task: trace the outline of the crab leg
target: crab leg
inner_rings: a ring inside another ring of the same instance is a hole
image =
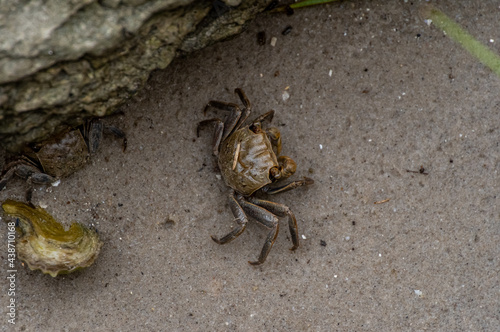
[[[262,207],[245,200],[243,196],[238,194],[237,199],[241,206],[248,215],[253,218],[258,222],[270,230],[266,238],[266,240],[257,261],[249,261],[250,264],[255,265],[259,265],[264,263],[275,241],[279,231],[279,225],[278,218],[274,214]]]
[[[199,137],[199,133],[202,128],[211,123],[215,123],[215,127],[212,145],[213,145],[213,154],[214,156],[218,156],[219,152],[219,147],[222,140],[222,136],[224,128],[224,124],[221,119],[216,118],[212,118],[214,119],[210,119],[199,122],[198,126],[197,127],[197,137]]]
[[[274,116],[275,111],[273,110],[271,110],[259,116],[255,119],[253,120],[253,124],[262,122],[267,119],[270,123],[271,122]]]
[[[279,216],[288,216],[288,221],[290,234],[292,239],[293,245],[289,250],[294,250],[299,247],[299,243],[298,228],[296,219],[294,215],[290,209],[286,206],[282,204],[276,203],[270,201],[258,199],[253,197],[248,199],[250,202],[259,206]]]
[[[33,192],[34,188],[34,184],[50,185],[55,185],[58,181],[58,179],[47,174],[40,172],[37,169],[36,172],[30,174],[31,170],[28,167],[28,172],[23,166],[23,175],[20,175],[21,170],[20,172],[19,168],[16,172],[17,175],[23,178],[26,178],[28,185],[29,183],[29,188],[26,193],[26,201],[31,202]]]
[[[17,162],[11,163],[8,170],[0,180],[0,190],[2,190],[10,179],[12,178],[14,174],[26,180],[30,186],[26,193],[26,201],[31,202],[33,190],[33,185],[38,184],[47,185],[56,183],[58,179],[47,174],[40,172],[40,170],[31,164],[26,163],[22,162]]]
[[[93,121],[94,120],[90,120],[83,124],[83,136],[86,138],[89,152],[91,155],[96,153],[102,140],[103,134],[103,126],[102,122],[97,120]]]
[[[244,93],[242,89],[236,87],[235,92],[239,97],[241,101],[244,106],[243,112],[240,118],[235,127],[234,131],[238,130],[242,125],[248,117],[251,111],[251,104],[245,93]]]
[[[218,238],[214,236],[211,236],[212,240],[219,244],[224,244],[230,242],[236,238],[245,230],[248,220],[243,209],[239,204],[234,195],[234,193],[232,193],[229,198],[229,204],[235,218],[237,225],[231,232],[221,238]]]
[[[88,146],[89,152],[92,155],[96,153],[98,149],[103,137],[103,133],[112,133],[115,137],[123,139],[123,151],[125,151],[127,146],[127,141],[126,134],[120,129],[116,127],[112,126],[104,125],[100,119],[92,119],[85,122],[83,126],[83,135],[86,141]]]
[[[224,123],[222,139],[226,139],[230,134],[239,128],[237,125],[242,115],[242,111],[237,104],[232,103],[228,103],[220,101],[210,101],[206,106],[204,112],[210,107],[212,107],[230,112],[229,116],[226,119]],[[247,109],[244,110],[246,113]]]
[[[268,194],[276,194],[291,190],[305,185],[310,185],[314,183],[314,180],[310,179],[311,178],[304,177],[304,179],[303,180],[295,181],[292,182],[279,187],[269,188],[270,187],[265,187],[261,189],[264,192]]]
[[[12,177],[15,174],[21,178],[28,180],[28,184],[41,184],[46,185],[51,184],[57,181],[57,178],[51,176],[47,174],[40,172],[38,168],[29,164],[21,162],[15,162],[8,166],[8,170],[0,181],[0,191],[4,188],[6,184]]]
[[[246,109],[250,110],[251,108],[251,104],[248,98],[245,93],[244,93],[242,89],[238,88],[236,88],[234,92],[238,95],[241,101],[245,107]]]

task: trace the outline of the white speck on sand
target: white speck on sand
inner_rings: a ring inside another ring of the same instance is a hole
[[[289,91],[284,91],[282,94],[283,101],[285,101],[289,99],[290,95],[288,92]]]

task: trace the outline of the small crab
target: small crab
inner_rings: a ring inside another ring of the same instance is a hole
[[[27,149],[20,158],[6,165],[3,176],[0,179],[0,191],[4,188],[7,182],[15,175],[26,180],[31,186],[34,184],[51,185],[57,185],[60,178],[68,176],[84,166],[92,155],[97,151],[104,131],[113,133],[116,137],[123,138],[123,145],[125,151],[127,141],[124,132],[117,128],[109,126],[105,126],[99,119],[93,119],[85,122],[80,128],[64,132],[50,139],[34,145]],[[29,202],[31,195],[31,188],[27,195]]]
[[[275,194],[315,183],[312,179],[306,178],[277,187],[271,185],[276,182],[289,177],[296,172],[296,163],[289,157],[280,155],[282,146],[280,133],[278,129],[273,127],[263,130],[260,123],[266,120],[271,121],[274,114],[272,110],[258,117],[249,125],[243,126],[251,110],[251,103],[241,89],[234,89],[244,106],[243,110],[236,104],[217,101],[209,101],[204,111],[212,107],[230,112],[225,122],[217,118],[202,121],[198,124],[197,131],[198,136],[201,129],[210,124],[215,124],[215,130],[213,140],[213,155],[217,157],[219,169],[225,182],[232,190],[229,196],[229,204],[237,225],[234,230],[221,238],[211,236],[217,244],[225,244],[235,239],[245,230],[248,220],[247,215],[251,217],[270,230],[257,261],[248,261],[253,265],[259,265],[264,263],[276,239],[279,229],[278,216],[288,216],[288,223],[293,245],[289,250],[296,250],[299,246],[299,239],[297,222],[295,216],[287,206],[254,197],[257,192]]]

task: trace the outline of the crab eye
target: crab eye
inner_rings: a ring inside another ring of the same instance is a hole
[[[250,130],[255,133],[259,133],[263,131],[262,130],[261,126],[259,122],[258,122],[251,124],[249,127]]]
[[[42,147],[42,145],[33,143],[32,143],[28,145],[31,150],[36,153],[40,151]]]

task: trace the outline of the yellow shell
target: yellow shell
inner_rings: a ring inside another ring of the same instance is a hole
[[[22,236],[18,239],[16,249],[19,259],[25,262],[31,270],[39,270],[54,277],[60,274],[72,273],[76,270],[90,266],[95,260],[103,243],[99,239],[97,232],[79,223],[74,222],[66,231],[61,223],[57,222],[54,218],[41,207],[33,207],[25,203],[8,200],[3,203],[2,207],[6,214],[19,219],[19,226]]]

